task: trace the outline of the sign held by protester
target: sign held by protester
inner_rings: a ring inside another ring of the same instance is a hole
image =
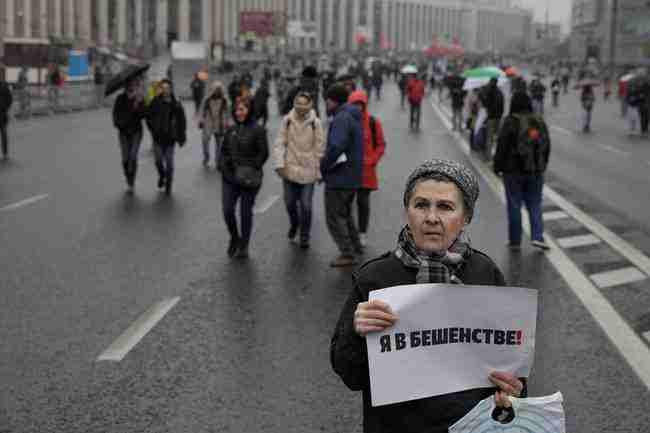
[[[509,372],[519,377],[529,377],[534,355],[537,309],[537,291],[523,288],[505,287],[426,284],[393,287],[370,292],[370,300],[380,300],[389,304],[399,319],[394,326],[382,332],[369,334],[367,339],[372,405],[378,406],[446,394],[469,389],[494,386],[487,380],[491,371]]]

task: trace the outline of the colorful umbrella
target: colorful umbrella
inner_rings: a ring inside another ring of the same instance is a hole
[[[633,73],[629,73],[620,78],[619,82],[625,83],[631,80],[637,76],[637,75]]]
[[[491,78],[467,78],[464,83],[463,90],[470,91],[475,89],[480,88],[486,85],[490,82]],[[506,77],[499,77],[497,83],[498,87],[505,87],[510,83]]]
[[[506,75],[504,71],[497,67],[491,66],[486,67],[481,67],[467,70],[463,72],[463,77],[468,78],[482,78],[480,79],[488,78],[486,79],[505,77]]]
[[[417,74],[418,70],[416,66],[412,65],[406,65],[406,66],[402,68],[401,73],[404,74]]]
[[[514,66],[507,68],[505,72],[506,76],[511,77],[520,76],[521,74],[520,70]]]

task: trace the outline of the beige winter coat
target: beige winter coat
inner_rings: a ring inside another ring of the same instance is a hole
[[[308,184],[313,183],[321,179],[320,166],[320,161],[323,156],[325,148],[325,138],[322,123],[313,110],[301,121],[293,109],[289,114],[285,116],[282,122],[280,131],[274,144],[272,153],[274,168],[285,168],[288,180],[301,184]]]
[[[224,95],[221,99],[211,98],[220,87],[223,96],[224,92],[223,86],[219,83],[214,83],[209,93],[202,102],[199,117],[200,120],[203,124],[204,132],[210,135],[217,133],[224,133],[226,126],[226,120],[228,113],[228,102]]]

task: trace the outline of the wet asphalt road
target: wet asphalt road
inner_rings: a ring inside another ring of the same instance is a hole
[[[321,186],[316,190],[312,249],[305,253],[286,242],[287,219],[280,199],[281,185],[268,166],[258,204],[273,203],[267,211],[256,216],[251,259],[246,263],[229,261],[225,253],[228,236],[220,211],[221,181],[216,171],[203,169],[198,130],[191,130],[189,144],[178,152],[175,190],[171,199],[158,194],[148,137],[143,142],[136,196],[125,197],[117,142],[108,111],[95,111],[13,125],[13,161],[0,165],[0,208],[34,196],[48,196],[24,207],[0,212],[0,318],[0,432],[320,432],[343,433],[358,431],[361,418],[360,395],[348,391],[329,368],[328,341],[350,284],[349,271],[333,270],[327,266],[337,251],[325,228]],[[541,290],[536,359],[529,392],[534,396],[563,391],[569,432],[580,433],[599,431],[647,433],[650,422],[650,394],[542,253],[525,246],[517,255],[505,250],[505,210],[485,182],[470,233],[472,244],[492,256],[512,283]],[[393,248],[403,217],[401,202],[404,181],[416,163],[431,156],[467,160],[429,105],[424,105],[422,134],[407,133],[407,112],[400,110],[393,84],[389,83],[384,101],[373,104],[373,111],[384,120],[389,147],[381,168],[381,190],[374,194],[369,258]],[[181,300],[120,363],[96,362],[98,355],[153,303],[177,295]],[[636,288],[636,298],[621,300],[621,309],[635,303],[626,319],[633,322],[649,305],[647,283]],[[270,125],[269,137],[277,135],[278,119]],[[601,201],[588,202],[601,210]]]

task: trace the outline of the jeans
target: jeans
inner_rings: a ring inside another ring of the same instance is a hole
[[[592,129],[591,128],[592,110],[587,110],[583,108],[582,110],[581,127],[582,131],[584,132],[588,132]]]
[[[412,129],[420,129],[421,106],[421,103],[411,103],[410,106],[411,107],[410,114],[410,125]]]
[[[284,188],[284,199],[290,222],[291,228],[300,227],[300,237],[301,241],[309,241],[312,221],[312,207],[314,190],[315,184],[300,184],[285,179],[283,182]]]
[[[373,190],[363,188],[357,191],[357,209],[359,225],[359,233],[366,233],[368,229],[369,224],[370,212],[370,195]]]
[[[221,149],[221,143],[222,145],[224,135],[218,132],[213,134],[208,131],[207,132],[204,127],[202,138],[203,149],[204,161],[207,163],[210,159],[210,149],[213,136],[215,141],[215,163],[217,163],[220,155]]]
[[[2,122],[2,120],[0,120],[0,136],[3,156],[7,157],[9,150],[9,145],[7,129],[7,122]]]
[[[452,118],[452,120],[453,130],[458,131],[462,131],[463,127],[462,128],[463,116],[463,108],[453,107]]]
[[[640,127],[641,133],[642,134],[646,134],[648,133],[648,129],[650,117],[650,109],[646,103],[643,103],[639,108]]]
[[[487,133],[486,146],[485,150],[486,154],[485,156],[488,161],[492,159],[493,150],[495,146],[499,132],[500,123],[500,119],[487,119]]]
[[[361,250],[359,234],[352,215],[352,206],[357,190],[335,189],[325,189],[325,208],[327,225],[331,235],[343,256],[353,256],[355,252]]]
[[[261,189],[254,189],[244,188],[236,184],[230,183],[225,179],[222,180],[222,207],[225,221],[232,240],[241,240],[244,245],[248,245],[251,236],[253,223],[253,209],[257,195]],[[241,234],[238,229],[236,215],[236,207],[238,200],[240,203]]]
[[[95,88],[96,104],[99,107],[103,105],[104,103],[104,98],[105,86],[102,84],[95,84]]]
[[[530,219],[531,240],[543,241],[544,226],[542,216],[542,205],[544,178],[543,174],[504,174],[503,180],[505,188],[507,205],[509,241],[513,244],[517,244],[521,243],[522,235],[522,223],[521,208],[523,202],[528,210]]]
[[[133,186],[137,172],[138,164],[138,154],[143,134],[142,130],[131,134],[119,133],[119,138],[123,171],[128,185]]]
[[[162,145],[155,143],[154,148],[155,164],[160,177],[169,185],[173,184],[174,170],[174,159],[175,147],[173,144],[169,145]]]
[[[50,108],[52,111],[59,108],[60,89],[55,85],[50,85],[48,89],[48,100]]]
[[[628,104],[624,96],[620,101],[621,103],[621,117],[625,118],[627,116],[628,110]]]

